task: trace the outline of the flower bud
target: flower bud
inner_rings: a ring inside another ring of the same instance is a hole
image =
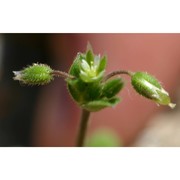
[[[41,85],[48,84],[52,79],[53,81],[53,75],[51,74],[53,70],[47,65],[43,64],[39,64],[35,63],[33,65],[23,69],[24,70],[18,71],[13,71],[14,75],[15,75],[13,79],[22,82],[23,84],[32,85]]]
[[[91,50],[89,50],[86,55],[86,58],[82,58],[80,61],[80,73],[79,75],[83,82],[89,83],[97,81],[101,79],[102,79],[103,76],[105,71],[106,61],[106,57],[103,57],[101,60],[100,56],[95,56]]]
[[[94,54],[92,50],[88,49],[85,53],[78,53],[73,63],[70,68],[69,73],[71,75],[75,77],[74,79],[67,79],[67,84],[69,92],[72,97],[78,105],[82,108],[92,112],[98,111],[107,107],[112,107],[116,105],[120,102],[120,98],[116,96],[122,88],[123,84],[122,79],[118,78],[104,82],[103,80],[107,61],[107,59],[104,55],[102,58],[99,56]]]
[[[137,72],[132,75],[132,79],[131,82],[135,90],[141,95],[147,98],[152,100],[161,105],[167,105],[174,109],[175,105],[176,104],[171,103],[171,101],[168,92],[165,91],[162,87],[160,83],[152,76],[144,72]]]

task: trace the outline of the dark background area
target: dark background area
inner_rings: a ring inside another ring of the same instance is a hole
[[[2,44],[2,61],[1,66],[0,93],[0,146],[31,146],[30,137],[35,105],[39,91],[41,87],[35,86],[32,88],[27,86],[23,86],[13,80],[13,71],[20,70],[28,65],[30,65],[35,62],[38,62],[51,64],[50,60],[50,54],[48,50],[47,43],[47,36],[49,35],[43,34],[1,34]]]

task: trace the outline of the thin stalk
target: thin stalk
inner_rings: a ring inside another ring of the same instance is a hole
[[[105,77],[103,80],[104,82],[111,78],[112,77],[118,75],[125,74],[131,76],[133,75],[133,73],[129,71],[123,70],[116,70],[118,71],[114,71],[110,73],[106,76]]]
[[[82,109],[82,111],[80,123],[79,129],[78,133],[76,146],[79,147],[83,147],[86,134],[88,122],[90,115],[90,111],[88,111],[84,109]]]
[[[75,79],[75,77],[65,72],[64,72],[57,70],[53,70],[53,72],[51,73],[53,76],[66,78]]]

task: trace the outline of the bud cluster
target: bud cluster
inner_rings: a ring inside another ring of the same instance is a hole
[[[86,53],[78,53],[76,57],[69,70],[69,74],[64,72],[52,70],[48,65],[35,63],[32,65],[27,67],[20,71],[15,71],[13,72],[15,76],[14,79],[28,85],[42,85],[50,83],[54,78],[54,76],[60,77],[64,77],[66,79],[69,92],[73,99],[77,102],[80,107],[89,111],[97,111],[102,109],[106,107],[111,107],[119,103],[120,99],[116,96],[122,89],[124,84],[121,78],[114,78],[115,75],[122,74],[128,74],[131,78],[131,83],[134,89],[141,95],[156,102],[158,104],[163,105],[167,105],[174,109],[175,105],[171,101],[168,92],[165,91],[157,79],[145,72],[137,72],[133,73],[128,71],[115,71],[106,76],[104,76],[107,60],[106,56],[95,55],[91,49],[87,49]]]
[[[67,80],[68,84],[68,88],[71,95],[74,100],[83,108],[89,111],[97,111],[102,109],[106,107],[114,106],[115,105],[120,101],[119,97],[116,96],[122,88],[123,86],[123,82],[121,78],[114,78],[114,79],[103,82],[104,75],[106,66],[107,60],[105,56],[101,58],[99,54],[98,56],[93,54],[92,50],[87,50],[86,54],[82,53],[78,53],[69,71],[69,74],[76,77],[75,79],[69,79]]]

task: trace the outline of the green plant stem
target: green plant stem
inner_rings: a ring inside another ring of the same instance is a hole
[[[116,70],[118,71],[114,71],[110,73],[106,76],[105,77],[103,80],[104,82],[111,78],[112,77],[118,75],[125,74],[130,76],[130,77],[134,74],[132,72],[124,70]]]
[[[57,70],[53,70],[53,72],[51,73],[53,76],[66,78],[73,79],[75,79],[75,77],[65,72],[64,72]]]
[[[88,122],[90,115],[90,111],[88,111],[84,109],[82,109],[82,111],[80,123],[78,134],[77,138],[77,142],[76,146],[79,147],[83,147],[86,134]]]

